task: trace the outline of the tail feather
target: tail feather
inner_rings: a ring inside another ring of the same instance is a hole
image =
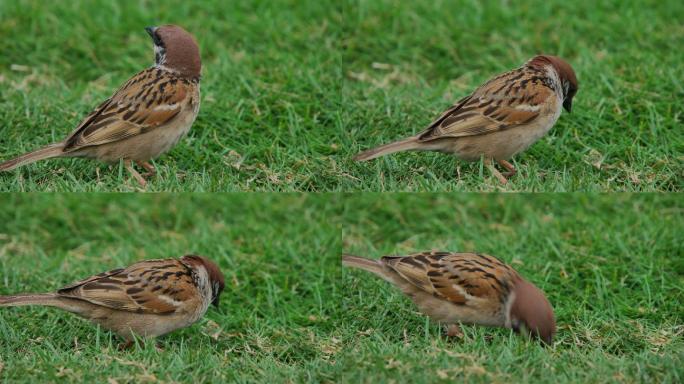
[[[5,171],[9,171],[21,166],[49,158],[59,157],[63,155],[64,144],[60,143],[55,143],[42,148],[25,154],[0,164],[0,172]]]
[[[352,255],[344,254],[342,257],[342,263],[344,266],[361,269],[375,274],[381,277],[385,278],[385,271],[383,265],[378,261]]]
[[[378,157],[398,152],[419,149],[423,147],[423,143],[419,142],[416,136],[376,147],[358,154],[353,159],[356,161],[366,161],[374,159]]]
[[[26,293],[28,294],[21,294],[5,296],[0,296],[0,307],[7,306],[21,306],[34,305],[57,306],[61,306],[61,302],[58,296],[52,293],[38,294]]]

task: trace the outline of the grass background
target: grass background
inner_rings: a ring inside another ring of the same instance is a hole
[[[397,0],[281,1],[185,2],[104,1],[44,2],[36,0],[17,0],[0,2],[0,158],[5,159],[65,137],[90,110],[136,72],[152,63],[152,46],[142,27],[163,23],[179,23],[194,34],[200,43],[204,64],[201,113],[191,132],[174,150],[158,159],[159,174],[146,189],[150,191],[443,191],[447,190],[624,191],[669,191],[682,189],[684,140],[681,129],[684,68],[678,54],[684,31],[678,17],[684,10],[681,1],[617,1],[597,2],[530,1],[523,4],[501,1],[401,1]],[[558,54],[574,65],[581,84],[572,115],[563,114],[551,133],[513,161],[521,172],[504,188],[479,164],[467,164],[437,153],[398,154],[368,163],[355,164],[350,158],[358,151],[417,132],[452,103],[495,74],[514,68],[539,52]],[[119,164],[112,167],[75,158],[42,162],[0,176],[0,191],[137,191],[137,185]]]
[[[345,130],[339,155],[350,177],[342,179],[341,188],[375,191],[515,190],[540,191],[651,191],[681,190],[684,165],[684,136],[682,126],[684,88],[679,80],[684,77],[679,51],[684,31],[679,15],[684,14],[684,4],[680,1],[524,1],[434,1],[361,0],[353,2],[346,15],[343,96],[342,104]],[[438,153],[415,153],[391,155],[368,163],[353,164],[349,159],[356,152],[420,132],[445,109],[494,75],[518,67],[539,52],[564,57],[575,69],[580,84],[571,115],[564,112],[551,132],[513,160],[519,172],[505,188],[478,163],[468,164]]]
[[[339,352],[341,339],[335,337],[339,307],[339,285],[331,283],[340,280],[339,251],[340,247],[339,210],[326,196],[275,194],[207,194],[157,195],[1,194],[0,199],[0,213],[0,294],[53,290],[84,277],[143,259],[177,257],[190,253],[206,255],[218,263],[227,278],[219,309],[211,308],[202,320],[191,327],[172,333],[160,340],[164,351],[156,351],[154,343],[147,343],[130,351],[118,352],[120,338],[68,313],[49,308],[1,308],[0,313],[0,382],[7,382],[193,382],[322,382],[335,376],[334,356]]]
[[[518,337],[511,330],[464,326],[464,339],[448,341],[441,337],[442,328],[427,321],[410,300],[385,282],[364,271],[346,270],[343,274],[343,316],[338,325],[344,341],[340,382],[400,382],[423,383],[439,382],[562,383],[674,383],[684,381],[684,252],[681,196],[649,194],[552,194],[532,195],[414,194],[366,194],[354,194],[346,199],[342,222],[344,252],[376,258],[389,254],[404,254],[425,250],[475,251],[494,255],[508,263],[546,292],[556,314],[558,331],[553,347],[546,348]]]

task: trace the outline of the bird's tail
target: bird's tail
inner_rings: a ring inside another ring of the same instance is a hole
[[[64,144],[60,143],[55,143],[42,148],[25,154],[0,164],[0,172],[13,170],[18,167],[45,159],[57,157],[63,155]]]
[[[24,306],[33,305],[56,306],[61,307],[61,299],[55,294],[50,293],[40,294],[27,293],[25,294],[21,294],[5,296],[0,296],[0,307],[7,306]]]
[[[414,150],[423,148],[422,143],[414,136],[406,139],[376,147],[358,154],[353,159],[356,161],[366,161],[374,159],[378,157],[402,151]]]
[[[378,261],[356,256],[345,254],[343,254],[342,258],[342,262],[343,266],[361,269],[375,274],[381,277],[385,278],[385,270],[382,264]]]

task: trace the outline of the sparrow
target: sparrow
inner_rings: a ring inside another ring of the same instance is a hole
[[[549,131],[559,118],[562,107],[571,112],[573,99],[578,89],[577,78],[571,66],[558,56],[540,55],[531,59],[521,67],[499,75],[486,82],[469,95],[463,98],[444,112],[423,131],[417,135],[359,153],[353,159],[357,161],[365,161],[396,152],[414,150],[429,150],[452,154],[463,161],[478,161],[482,156],[487,167],[501,183],[506,184],[507,178],[515,174],[517,169],[506,160],[526,149]],[[509,171],[502,175],[493,165],[494,160]]]
[[[455,336],[460,334],[458,323],[510,328],[516,332],[538,339],[550,345],[556,330],[554,315],[551,305],[541,290],[525,279],[511,267],[492,256],[475,253],[457,253],[434,251],[429,251],[405,256],[385,256],[378,260],[374,260],[350,255],[343,255],[342,261],[344,266],[362,269],[372,273],[397,286],[402,292],[410,297],[423,313],[437,322],[450,325],[446,335]]]
[[[198,45],[192,36],[181,27],[173,25],[145,28],[154,42],[155,65],[136,74],[111,96],[91,112],[63,141],[49,145],[0,164],[0,171],[9,171],[21,166],[45,159],[61,157],[83,157],[111,163],[123,160],[126,167],[143,188],[147,181],[133,168],[132,161],[147,170],[146,176],[155,175],[155,168],[148,162],[172,148],[190,129],[199,111],[200,95],[201,60]]]
[[[153,338],[191,325],[204,315],[210,304],[219,306],[219,298],[224,288],[224,277],[218,266],[204,256],[187,255],[177,259],[160,259],[141,261],[124,268],[115,269],[92,276],[64,287],[52,293],[27,293],[5,296],[0,296],[0,307],[36,305],[54,307],[73,313],[117,334],[126,341],[125,347],[132,345],[135,337]]]

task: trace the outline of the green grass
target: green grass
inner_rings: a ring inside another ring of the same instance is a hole
[[[346,198],[343,216],[343,247],[346,252],[373,257],[434,249],[458,251],[476,251],[495,255],[514,266],[518,271],[545,291],[554,308],[559,331],[552,347],[546,348],[518,337],[510,330],[464,326],[464,339],[451,341],[441,337],[442,327],[427,321],[408,298],[385,282],[363,271],[346,270],[343,276],[343,316],[337,324],[344,340],[342,356],[338,357],[343,375],[339,381],[376,383],[393,382],[429,383],[434,382],[582,383],[624,382],[673,383],[684,381],[684,252],[681,196],[648,194],[553,194],[531,195],[411,194],[357,194]]]
[[[154,343],[147,343],[130,351],[117,351],[120,338],[68,313],[48,308],[1,308],[0,313],[0,382],[9,382],[113,382],[321,382],[335,376],[334,356],[339,352],[340,338],[335,338],[339,308],[339,286],[331,283],[340,280],[339,251],[340,247],[339,210],[327,196],[275,194],[111,195],[2,194],[0,202],[0,294],[28,291],[50,291],[89,275],[144,259],[174,257],[195,253],[209,256],[220,265],[226,277],[226,286],[219,309],[210,309],[204,318],[191,327],[173,333],[160,340],[164,351],[156,351]]]
[[[52,2],[21,0],[0,2],[0,158],[6,159],[65,137],[91,109],[132,75],[152,62],[152,46],[142,27],[163,23],[180,23],[197,37],[203,54],[202,107],[191,133],[176,148],[156,161],[160,173],[148,186],[147,191],[478,191],[483,190],[586,191],[681,191],[684,169],[681,101],[684,91],[679,81],[684,75],[679,53],[684,31],[678,18],[684,11],[681,1],[580,2],[540,1],[520,3],[464,1],[283,1],[191,2],[172,0],[157,4],[135,1]],[[359,165],[350,159],[356,152],[418,132],[444,109],[495,74],[514,68],[539,52],[561,55],[575,67],[580,83],[573,114],[563,114],[551,133],[513,161],[521,172],[504,188],[480,165],[460,162],[449,156],[433,153],[403,153]],[[35,164],[0,176],[0,191],[138,191],[138,186],[123,168],[79,159],[60,159]]]

